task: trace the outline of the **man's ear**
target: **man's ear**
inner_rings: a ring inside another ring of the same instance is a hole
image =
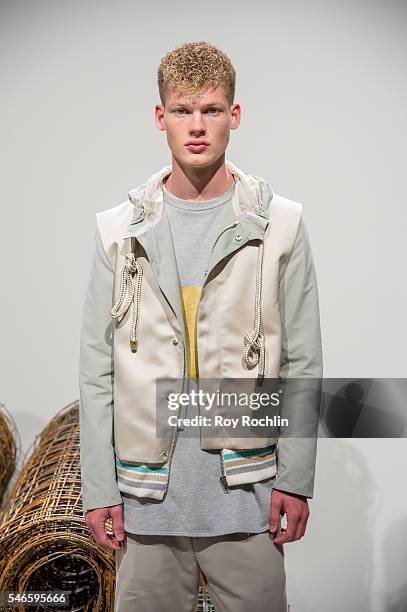
[[[230,107],[231,117],[230,129],[236,129],[238,128],[240,124],[241,114],[241,109],[240,104],[236,103]]]
[[[163,132],[166,128],[165,123],[164,112],[164,108],[162,104],[156,104],[154,110],[154,114],[156,126]]]

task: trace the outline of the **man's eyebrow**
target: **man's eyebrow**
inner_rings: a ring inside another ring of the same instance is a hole
[[[192,104],[188,102],[179,101],[177,102],[173,102],[168,105],[171,107],[178,107],[182,106],[189,107],[195,106],[194,107],[203,107],[222,106],[223,108],[224,104],[221,102],[217,101],[213,101],[207,102],[203,104],[198,104],[198,106]]]

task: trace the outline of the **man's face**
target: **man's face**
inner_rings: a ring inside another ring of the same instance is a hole
[[[207,91],[199,96],[194,98],[183,96],[172,90],[166,91],[165,108],[161,105],[156,105],[155,110],[156,123],[158,128],[167,132],[167,141],[173,155],[181,167],[188,168],[208,167],[215,163],[225,152],[230,138],[230,130],[238,128],[240,121],[240,104],[230,105],[222,87]]]

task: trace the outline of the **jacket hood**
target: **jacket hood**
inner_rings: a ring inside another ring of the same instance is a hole
[[[261,177],[245,173],[229,160],[225,160],[226,167],[234,176],[236,184],[236,192],[233,204],[236,215],[239,216],[243,212],[248,211],[256,214],[268,219],[269,216],[268,209],[270,201],[273,197],[273,191],[270,185]],[[172,172],[172,165],[164,166],[159,172],[152,175],[146,182],[134,189],[128,192],[128,198],[133,203],[135,208],[132,223],[138,222],[143,218],[149,219],[153,225],[160,217],[163,204],[163,189],[162,191],[163,180]]]

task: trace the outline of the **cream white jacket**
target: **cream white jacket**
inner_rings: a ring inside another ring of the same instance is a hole
[[[168,437],[156,437],[156,379],[183,379],[186,371],[186,352],[177,268],[171,234],[163,200],[162,181],[172,170],[168,165],[130,193],[127,201],[98,213],[94,253],[82,318],[79,364],[82,493],[84,510],[121,503],[121,491],[127,490],[116,466],[143,466],[158,473],[169,467],[176,438],[176,428],[168,427]],[[236,182],[232,211],[214,244],[197,313],[197,339],[199,378],[322,378],[322,357],[317,282],[308,236],[302,220],[302,204],[277,195],[262,178],[247,174],[231,162],[227,162]],[[277,444],[275,467],[275,488],[312,497],[316,454],[316,439],[205,437],[201,439],[201,449],[259,449]],[[294,405],[290,409],[298,412],[302,407]]]

